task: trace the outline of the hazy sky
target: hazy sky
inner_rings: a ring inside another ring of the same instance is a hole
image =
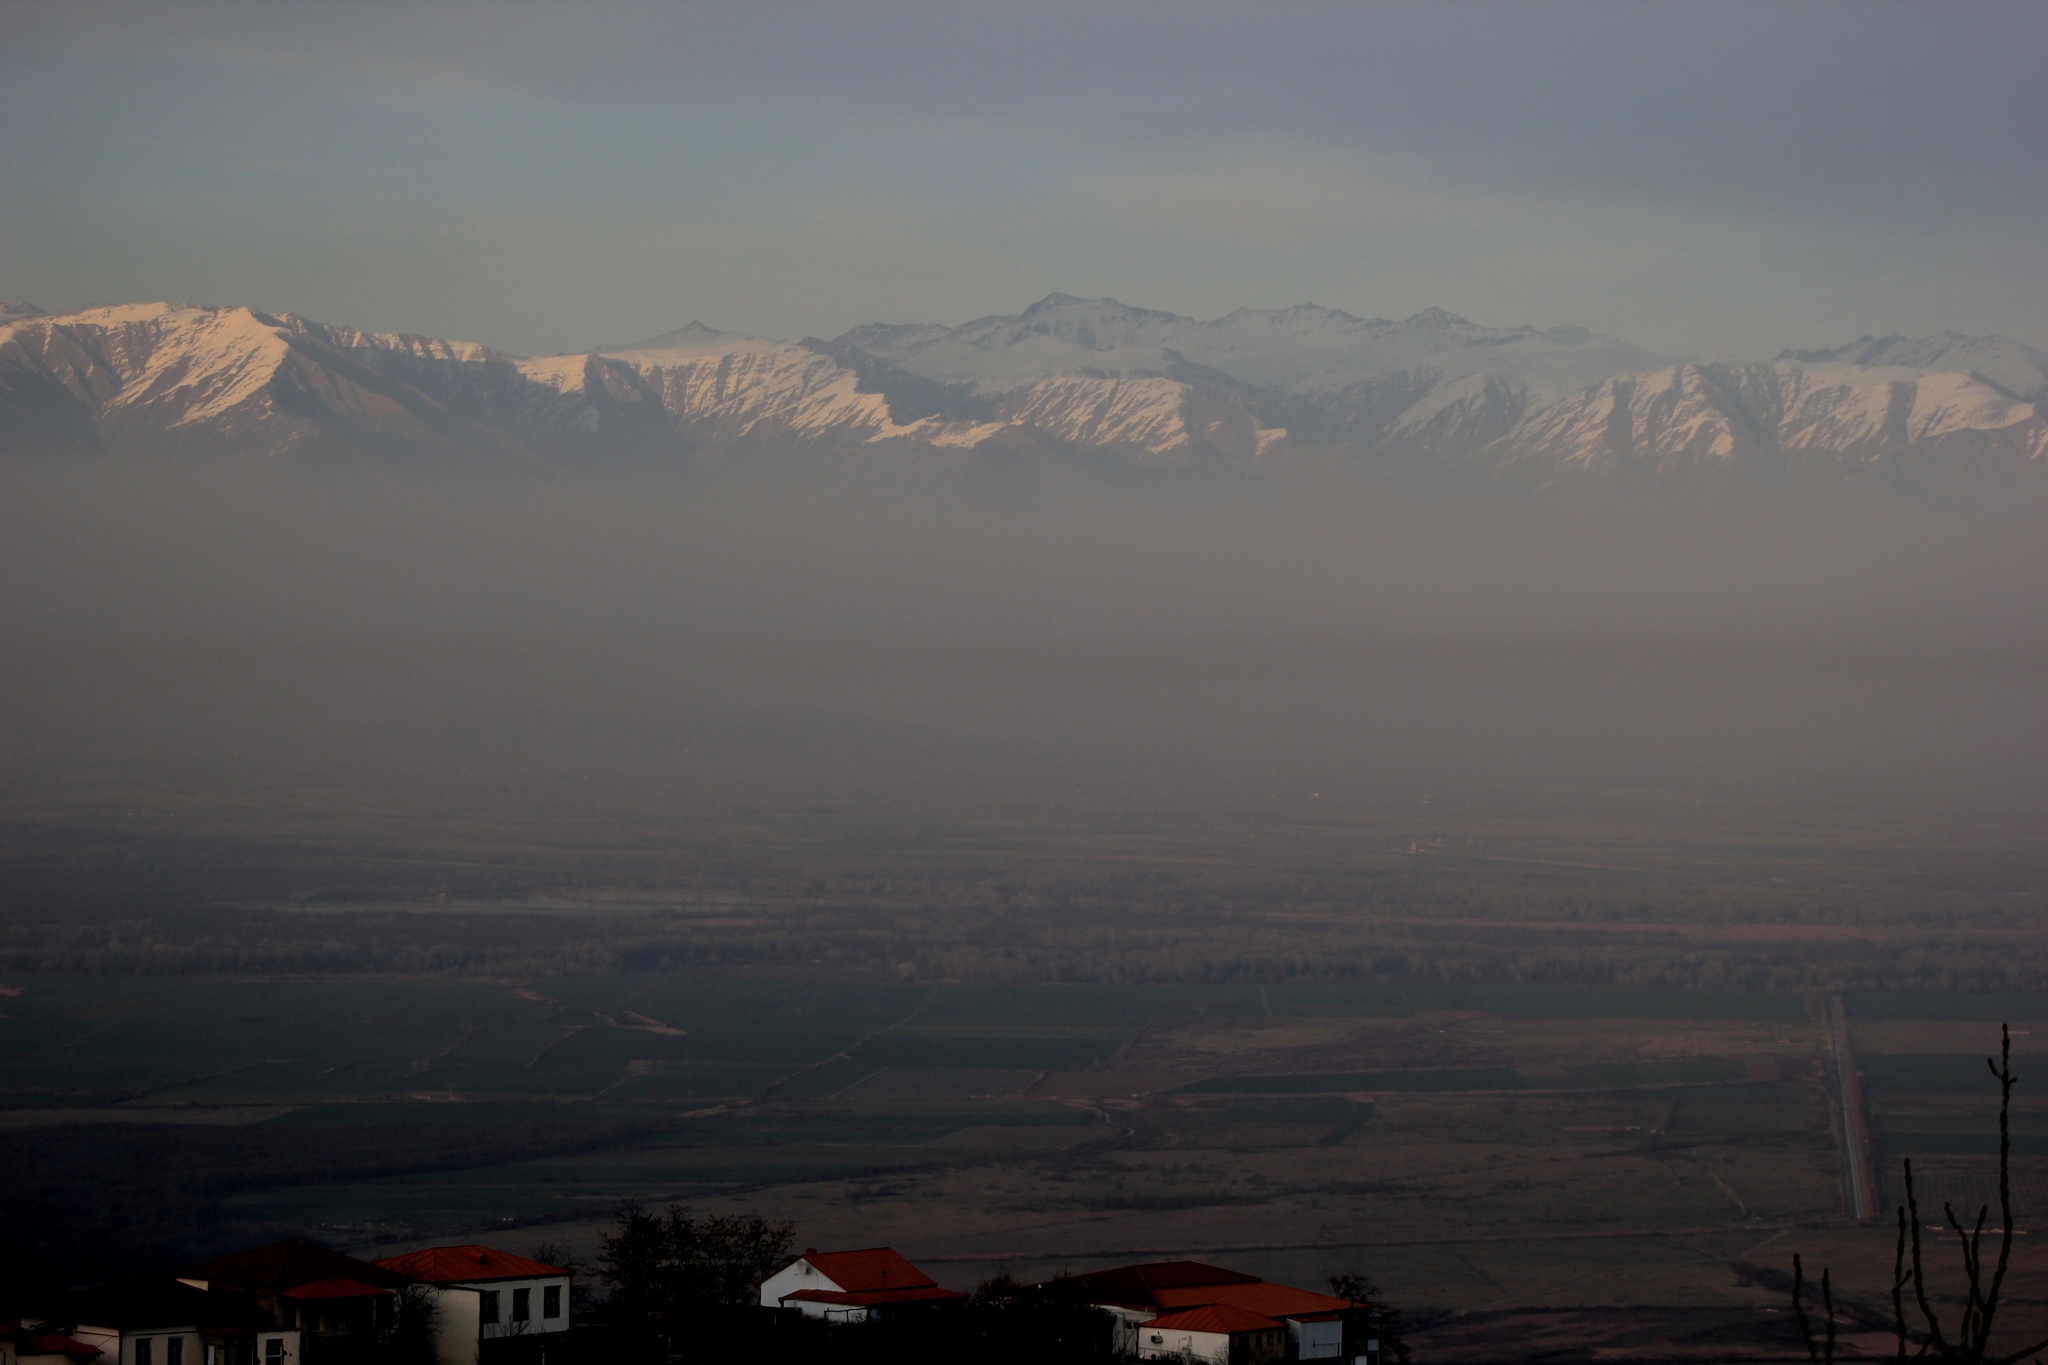
[[[1492,324],[1579,322],[1662,350],[1757,355],[1891,331],[1998,331],[2048,345],[2048,5],[1879,3],[1210,5],[1193,3],[570,5],[11,3],[0,8],[0,295],[58,308],[145,298],[252,304],[342,323],[476,339],[519,352],[562,350],[650,334],[691,320],[774,335],[832,334],[860,321],[962,321],[1064,290],[1200,315],[1306,301],[1394,317],[1436,304]]]

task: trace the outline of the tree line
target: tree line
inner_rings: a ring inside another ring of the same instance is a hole
[[[1207,984],[1305,982],[1416,982],[1585,985],[1830,992],[1896,990],[2018,991],[2048,989],[2048,936],[2013,935],[1998,917],[1890,933],[1821,928],[1806,938],[1721,933],[1709,942],[1654,922],[1579,917],[1559,924],[1512,915],[1473,925],[1485,902],[1430,916],[1383,907],[1317,912],[1314,902],[1251,896],[1228,904],[1082,901],[1082,908],[825,899],[761,899],[709,915],[690,903],[638,912],[523,913],[516,909],[444,912],[330,909],[316,915],[271,908],[195,907],[108,919],[0,919],[0,975],[457,974],[506,979],[736,966],[811,967],[909,980],[970,983]]]

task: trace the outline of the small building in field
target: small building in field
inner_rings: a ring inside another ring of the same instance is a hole
[[[822,1253],[813,1248],[777,1267],[759,1283],[759,1302],[766,1307],[796,1310],[809,1317],[842,1322],[859,1322],[929,1310],[963,1300],[964,1296],[941,1286],[890,1247]]]
[[[441,1311],[442,1365],[468,1365],[501,1354],[515,1343],[539,1344],[570,1331],[573,1278],[569,1270],[515,1254],[475,1244],[430,1248],[378,1261],[379,1267],[435,1288]]]
[[[1237,1365],[1260,1361],[1344,1360],[1349,1365],[1380,1365],[1370,1306],[1325,1293],[1265,1281],[1258,1277],[1190,1260],[1133,1265],[1063,1277],[1045,1285],[1110,1313],[1117,1321],[1114,1347],[1119,1354],[1154,1360],[1189,1352],[1200,1358]]]

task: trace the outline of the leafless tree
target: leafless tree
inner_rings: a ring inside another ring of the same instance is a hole
[[[1903,1162],[1906,1203],[1898,1208],[1893,1281],[1891,1291],[1897,1361],[1932,1359],[1947,1365],[2018,1365],[2048,1350],[2048,1337],[2010,1353],[1994,1354],[1990,1338],[2005,1286],[2014,1234],[2010,1186],[2010,1100],[2017,1078],[2010,1067],[2010,1025],[2002,1025],[2000,1059],[1985,1064],[2000,1086],[1998,1192],[2000,1220],[1996,1262],[1986,1282],[1983,1240],[1990,1209],[1982,1205],[1973,1224],[1966,1225],[1951,1205],[1943,1203],[1948,1227],[1957,1237],[1967,1292],[1961,1318],[1951,1333],[1943,1325],[1930,1299],[1924,1266],[1920,1218],[1910,1157]],[[1836,1316],[1829,1275],[1824,1269],[1821,1288],[1823,1310],[1827,1319],[1824,1337],[1817,1341],[1804,1305],[1804,1274],[1800,1256],[1794,1255],[1793,1302],[1808,1356],[1818,1365],[1833,1365],[1836,1340]],[[1909,1327],[1906,1301],[1908,1289],[1921,1321]]]

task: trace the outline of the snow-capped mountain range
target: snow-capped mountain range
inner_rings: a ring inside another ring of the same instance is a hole
[[[1490,329],[1436,309],[1402,320],[1364,319],[1317,306],[1239,311],[1209,322],[1057,293],[1016,314],[956,326],[871,324],[828,341],[755,339],[694,324],[659,337],[582,354],[519,359],[473,343],[360,331],[252,309],[135,304],[53,316],[26,304],[0,304],[0,454],[74,450],[277,458],[366,458],[544,467],[621,458],[720,463],[831,459],[891,466],[1027,459],[1263,475],[1340,465],[1399,479],[1538,487],[1595,478],[1670,484],[1887,480],[1913,487],[2048,473],[2048,353],[2003,337],[1884,337],[1747,364],[1677,360],[1575,327]]]

